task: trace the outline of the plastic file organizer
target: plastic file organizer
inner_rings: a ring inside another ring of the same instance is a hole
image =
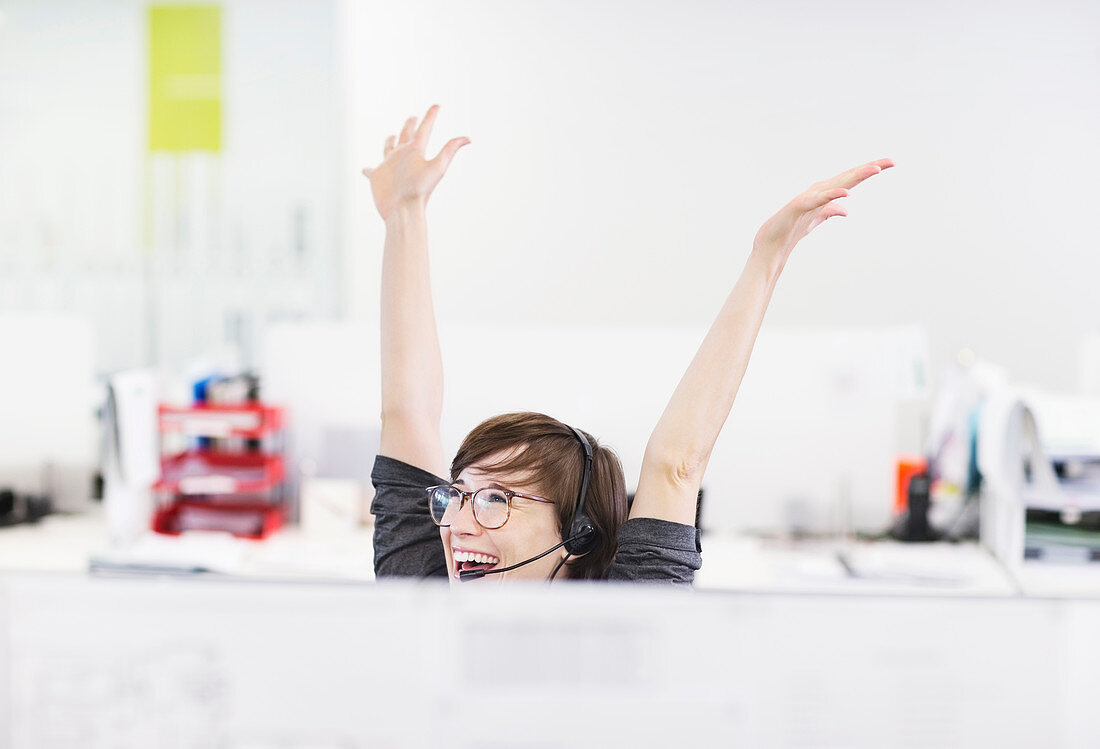
[[[175,535],[188,530],[226,531],[240,537],[262,539],[281,527],[286,515],[286,494],[284,461],[282,451],[284,413],[281,408],[257,402],[239,405],[213,405],[199,404],[189,407],[160,406],[158,422],[162,445],[161,476],[154,487],[158,497],[158,508],[153,517],[153,531]]]

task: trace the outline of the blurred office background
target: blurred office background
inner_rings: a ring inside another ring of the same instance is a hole
[[[221,39],[209,49],[211,84],[220,112],[212,117],[218,136],[207,142],[163,144],[153,132],[150,60],[155,13],[178,6],[108,0],[104,2],[4,2],[0,7],[0,97],[1,107],[0,304],[5,311],[71,312],[89,320],[96,335],[95,368],[100,373],[148,365],[176,367],[226,340],[240,345],[250,365],[259,326],[279,317],[332,317],[342,311],[339,171],[344,154],[335,4],[322,2],[235,2],[212,6]]]
[[[85,422],[65,429],[79,444],[56,461],[97,462],[94,415],[105,378],[124,370],[151,367],[166,384],[161,399],[182,398],[190,379],[217,369],[258,370],[267,396],[290,407],[292,470],[365,478],[377,422],[378,282],[383,231],[359,168],[378,162],[384,138],[434,102],[442,105],[431,150],[457,134],[471,137],[433,197],[430,210],[433,279],[447,365],[446,443],[450,450],[478,419],[503,409],[540,409],[587,426],[620,451],[632,484],[650,428],[740,269],[758,225],[807,184],[873,158],[892,156],[899,166],[861,187],[847,201],[851,217],[824,225],[799,247],[776,292],[752,367],[708,475],[715,521],[732,528],[783,525],[807,503],[847,512],[861,526],[888,522],[895,454],[922,450],[936,384],[964,350],[1046,390],[1078,393],[1097,386],[1095,279],[1100,276],[1093,226],[1100,125],[1100,8],[1081,2],[986,4],[619,2],[381,2],[228,0],[212,5],[99,0],[0,0],[0,312],[9,322],[63,314],[75,328],[64,334],[28,333],[37,344],[4,351],[8,418],[0,419],[0,435],[7,444],[51,444],[38,405],[62,388],[87,405]],[[211,11],[216,29],[205,80],[179,78],[217,103],[217,125],[209,143],[159,142],[152,53],[158,21],[178,8]],[[34,372],[85,372],[91,384],[83,396]],[[469,362],[492,355],[516,365],[491,379],[473,375]]]
[[[292,747],[439,746],[495,746],[626,745],[1094,747],[1100,659],[1093,642],[1100,617],[1100,263],[1095,228],[1100,152],[1100,4],[1086,0],[891,3],[879,1],[375,0],[0,0],[0,747]],[[587,429],[619,452],[633,491],[647,437],[743,264],[758,226],[806,185],[873,158],[894,157],[898,166],[858,187],[845,202],[851,216],[820,227],[798,248],[781,279],[736,404],[707,469],[701,515],[703,563],[695,587],[723,595],[683,596],[649,587],[509,586],[448,594],[444,586],[352,585],[373,580],[369,477],[379,431],[379,285],[383,232],[360,168],[378,163],[385,138],[436,102],[442,107],[428,151],[469,136],[429,204],[432,277],[446,371],[445,450],[483,418],[507,410],[540,410]],[[558,708],[584,730],[556,731],[545,720]],[[484,685],[488,712],[454,699]]]

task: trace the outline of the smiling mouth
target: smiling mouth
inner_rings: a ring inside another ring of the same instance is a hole
[[[490,570],[499,565],[501,561],[497,557],[490,555],[459,551],[453,551],[454,565],[454,577],[459,578],[461,572],[479,570]]]

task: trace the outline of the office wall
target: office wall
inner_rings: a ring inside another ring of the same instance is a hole
[[[848,200],[849,218],[830,222],[799,247],[776,293],[767,324],[808,325],[922,324],[928,327],[934,371],[965,346],[1008,367],[1013,376],[1060,389],[1077,385],[1077,342],[1100,325],[1093,287],[1100,274],[1094,219],[1100,161],[1100,5],[1082,1],[988,3],[762,2],[454,2],[348,3],[344,25],[351,153],[356,167],[377,162],[385,136],[435,101],[443,107],[431,148],[458,134],[472,138],[431,201],[431,241],[439,314],[450,321],[477,322],[506,316],[514,322],[708,323],[729,291],[760,223],[805,185],[868,159],[891,155],[899,166],[856,191]],[[348,294],[355,317],[376,320],[382,232],[364,179],[348,172]]]

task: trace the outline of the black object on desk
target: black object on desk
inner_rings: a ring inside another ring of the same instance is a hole
[[[928,516],[930,505],[930,477],[928,473],[922,472],[911,477],[907,491],[907,510],[893,530],[891,534],[895,539],[906,542],[931,542],[939,539],[939,533],[932,528]]]
[[[15,525],[19,523],[33,523],[52,512],[52,503],[48,496],[24,495],[16,494],[12,489],[0,489],[0,527]]]

